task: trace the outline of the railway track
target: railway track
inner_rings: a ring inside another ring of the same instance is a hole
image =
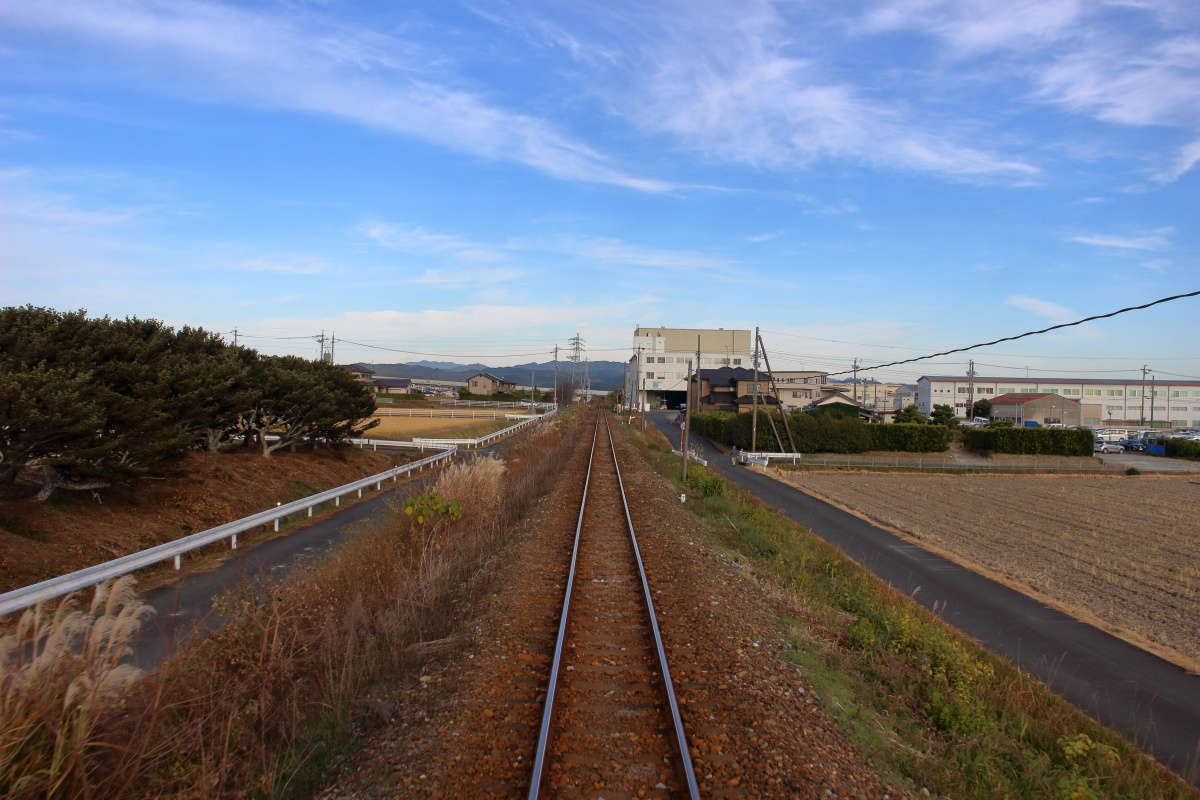
[[[556,641],[528,793],[529,800],[545,797],[700,797],[653,604],[653,600],[628,506],[608,418],[602,414],[595,424]]]

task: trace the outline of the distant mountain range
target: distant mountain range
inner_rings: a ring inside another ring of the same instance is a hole
[[[480,372],[486,372],[508,381],[527,386],[532,376],[537,386],[549,388],[553,385],[555,370],[554,362],[534,363],[495,367],[477,363],[459,364],[452,362],[420,361],[409,363],[364,364],[381,377],[410,378],[460,381]],[[624,362],[606,361],[592,361],[587,363],[592,389],[618,390],[623,385],[625,366]],[[571,363],[566,361],[558,361],[558,375],[565,379],[570,373]]]

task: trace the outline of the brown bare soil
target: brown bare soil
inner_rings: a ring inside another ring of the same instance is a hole
[[[426,417],[385,417],[378,417],[379,425],[367,431],[366,436],[372,438],[396,440],[406,440],[416,436],[426,438],[475,438],[515,424],[515,420],[478,418]]]
[[[193,533],[384,470],[411,457],[408,453],[384,453],[348,449],[338,452],[278,452],[266,460],[256,453],[188,454],[171,478],[140,481],[131,488],[116,487],[95,497],[90,492],[60,493],[42,505],[26,500],[0,502],[0,590],[10,590],[108,560]]]
[[[1200,487],[1186,477],[1016,476],[1003,475],[969,476],[804,473],[772,471],[773,475],[787,483],[848,508],[944,552],[967,565],[980,567],[1088,622],[1097,623],[1188,668],[1196,669],[1200,661]]]
[[[786,659],[787,640],[777,623],[777,614],[797,615],[781,595],[754,581],[748,568],[710,548],[671,487],[617,431],[619,456],[701,790],[705,797],[910,797],[909,792],[883,781],[865,762],[864,756],[841,735],[798,669]],[[323,800],[396,797],[446,798],[526,796],[587,457],[584,441],[561,479],[497,567],[495,594],[485,605],[465,644],[429,663],[410,685],[393,687],[377,703],[389,720],[342,769],[334,784],[320,795]],[[568,736],[555,752],[571,772],[552,771],[547,796],[628,797],[677,796],[671,766],[641,775],[621,768],[621,760],[646,746],[614,738],[605,744]],[[576,666],[583,691],[594,677],[640,671],[619,648],[631,646],[615,629],[607,653],[584,655]],[[604,717],[598,703],[620,705],[631,700],[614,692],[602,700],[580,691],[578,714]],[[623,627],[625,615],[611,616],[602,601],[590,607],[591,627]],[[629,660],[625,671],[605,662]]]

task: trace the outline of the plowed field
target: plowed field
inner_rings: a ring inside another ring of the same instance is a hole
[[[772,471],[775,477],[883,523],[966,562],[983,567],[1085,619],[1101,623],[1137,642],[1172,650],[1163,654],[1194,669],[1200,662],[1200,485],[1185,478],[1166,477],[1020,476],[968,476],[803,473]]]

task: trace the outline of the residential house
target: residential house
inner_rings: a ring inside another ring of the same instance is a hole
[[[348,372],[360,383],[371,384],[374,380],[376,373],[365,365],[360,363],[348,365],[341,365],[342,368]]]
[[[413,391],[411,379],[405,378],[375,378],[374,383],[374,387],[377,394],[408,394]]]
[[[488,373],[479,373],[467,378],[467,389],[469,393],[479,395],[490,395],[500,393],[510,393],[516,391],[516,386],[514,382],[504,380]]]

